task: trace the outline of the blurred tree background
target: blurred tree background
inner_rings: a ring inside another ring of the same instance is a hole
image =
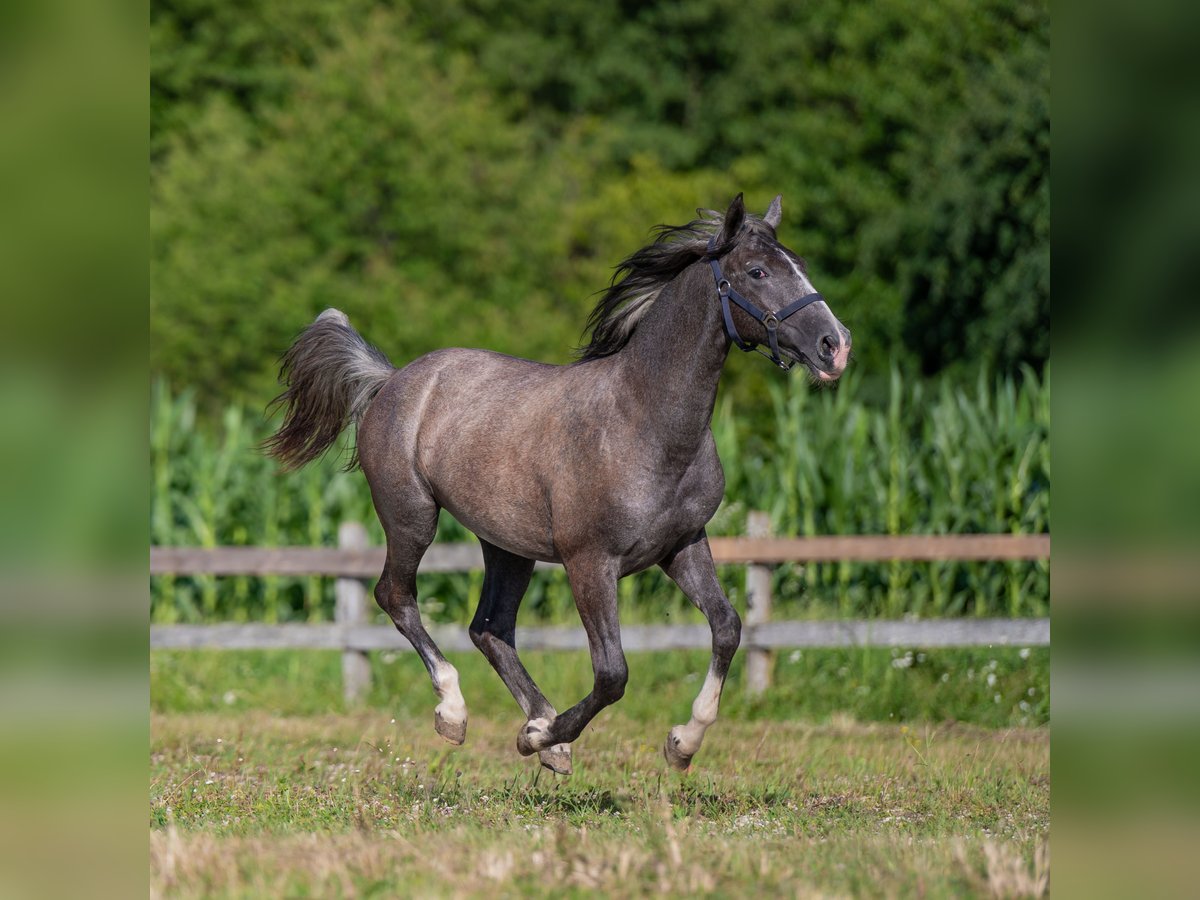
[[[399,365],[441,345],[478,346],[548,361],[569,361],[588,310],[618,261],[645,242],[654,223],[687,221],[696,207],[722,207],[740,190],[760,213],[774,193],[784,193],[782,240],[808,259],[815,283],[854,333],[862,396],[886,400],[890,369],[972,385],[981,366],[999,375],[1043,368],[1048,356],[1049,234],[1049,4],[1016,0],[873,0],[626,2],[418,0],[400,6],[363,0],[155,0],[151,9],[151,360],[154,373],[194,393],[202,415],[212,416],[231,400],[259,406],[274,393],[277,357],[319,310],[337,305]],[[764,384],[779,375],[756,359],[732,359],[726,392],[749,417],[771,421]]]
[[[814,282],[854,334],[856,360],[837,391],[816,393],[752,355],[732,354],[713,423],[728,482],[713,533],[743,533],[747,509],[769,510],[778,534],[1040,532],[1049,530],[1049,108],[1049,11],[1046,2],[962,0],[608,2],[421,0],[399,5],[359,0],[154,0],[151,18],[151,131],[152,541],[156,544],[331,544],[343,518],[363,519],[382,542],[362,476],[339,473],[332,457],[297,473],[281,473],[257,451],[280,354],[321,309],[336,305],[399,366],[438,346],[477,346],[550,362],[569,362],[592,304],[619,261],[649,240],[653,224],[686,222],[698,207],[724,207],[739,190],[760,214],[775,193],[784,193],[783,241],[808,259]],[[1038,563],[834,564],[777,570],[779,593],[807,615],[1044,615],[1048,598],[1048,564]],[[152,579],[154,621],[328,618],[333,600],[331,579],[198,578]],[[422,577],[422,611],[435,619],[464,622],[480,573]],[[687,604],[659,574],[622,581],[623,614],[654,620]],[[547,620],[570,619],[572,601],[562,573],[538,573],[527,606]],[[443,516],[441,539],[467,538],[460,526]],[[736,574],[723,573],[732,597],[739,591]]]

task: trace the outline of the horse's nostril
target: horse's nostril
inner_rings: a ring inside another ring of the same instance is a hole
[[[839,342],[831,335],[824,335],[819,342],[820,352],[822,359],[828,361],[832,360],[839,346]]]

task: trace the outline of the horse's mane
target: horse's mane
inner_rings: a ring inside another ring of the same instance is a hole
[[[708,244],[713,235],[720,233],[725,215],[715,210],[697,210],[698,218],[682,226],[657,225],[654,229],[655,239],[620,263],[610,283],[588,318],[584,334],[591,333],[588,343],[576,350],[580,360],[596,359],[617,353],[628,343],[639,321],[658,297],[662,289],[690,264],[708,255]],[[768,228],[759,218],[746,215],[746,223],[752,227]],[[735,240],[715,248],[718,256],[728,252]]]

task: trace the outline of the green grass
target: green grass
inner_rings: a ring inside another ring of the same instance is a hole
[[[1040,729],[984,730],[962,725],[922,727],[725,720],[711,730],[689,776],[669,774],[658,751],[670,717],[650,723],[618,712],[603,715],[576,743],[575,775],[557,778],[515,753],[511,723],[477,716],[464,747],[450,748],[434,735],[429,715],[409,719],[376,711],[296,719],[258,712],[236,714],[155,714],[152,719],[150,808],[152,896],[450,896],[511,895],[627,896],[668,892],[684,895],[747,896],[767,892],[787,895],[944,896],[1039,893],[1049,821],[1048,733]]]
[[[423,668],[413,654],[373,654],[374,686],[363,710],[346,710],[340,697],[340,658],[334,652],[152,652],[151,659],[150,839],[153,896],[628,896],[665,893],[685,895],[938,896],[1039,894],[1044,888],[1049,820],[1049,760],[1047,651],[979,650],[894,656],[891,651],[812,651],[776,658],[774,687],[762,700],[744,696],[740,657],[731,673],[721,714],[686,777],[668,772],[659,750],[669,727],[685,720],[708,659],[705,653],[630,653],[630,687],[623,701],[598,716],[575,744],[574,775],[558,778],[516,753],[514,743],[523,716],[479,654],[453,654],[471,714],[466,745],[455,749],[432,731],[434,696]],[[528,667],[560,708],[586,691],[591,670],[583,653],[530,653]]]
[[[736,656],[721,706],[724,715],[742,720],[827,721],[832,715],[886,723],[960,722],[989,727],[1040,726],[1049,722],[1049,652],[1046,648],[897,651],[878,649],[783,651],[775,655],[773,688],[761,698],[748,698],[742,684],[744,654]],[[151,708],[162,713],[221,711],[230,714],[259,710],[285,716],[315,715],[343,711],[339,653],[332,651],[156,651],[151,654]],[[630,682],[618,709],[646,722],[685,716],[708,668],[708,652],[629,653]],[[370,655],[373,675],[369,706],[420,719],[430,711],[435,698],[423,665],[413,653],[374,653]],[[560,710],[581,697],[591,688],[591,666],[586,652],[529,652],[521,655],[530,672]],[[481,654],[451,653],[449,659],[459,670],[468,707],[483,717],[509,722],[515,734],[520,714],[517,705]]]

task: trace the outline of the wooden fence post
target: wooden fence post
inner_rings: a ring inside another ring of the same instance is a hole
[[[367,624],[367,584],[361,579],[341,577],[335,581],[335,620],[339,625],[348,626]],[[368,655],[362,651],[344,649],[342,655],[343,688],[346,702],[351,705],[359,703],[363,700],[370,686],[371,675]],[[340,524],[338,531],[339,548],[349,550],[365,550],[368,545],[368,536],[365,528],[361,523],[348,521]]]
[[[746,589],[747,605],[745,624],[753,636],[755,626],[764,625],[770,618],[772,597],[771,592],[772,570],[770,566],[762,564],[749,564],[746,573]],[[746,690],[752,696],[762,695],[767,689],[771,681],[773,655],[770,651],[751,644],[747,650],[746,669]],[[770,536],[771,528],[769,514],[762,512],[749,512],[747,522],[747,536],[753,538]]]

